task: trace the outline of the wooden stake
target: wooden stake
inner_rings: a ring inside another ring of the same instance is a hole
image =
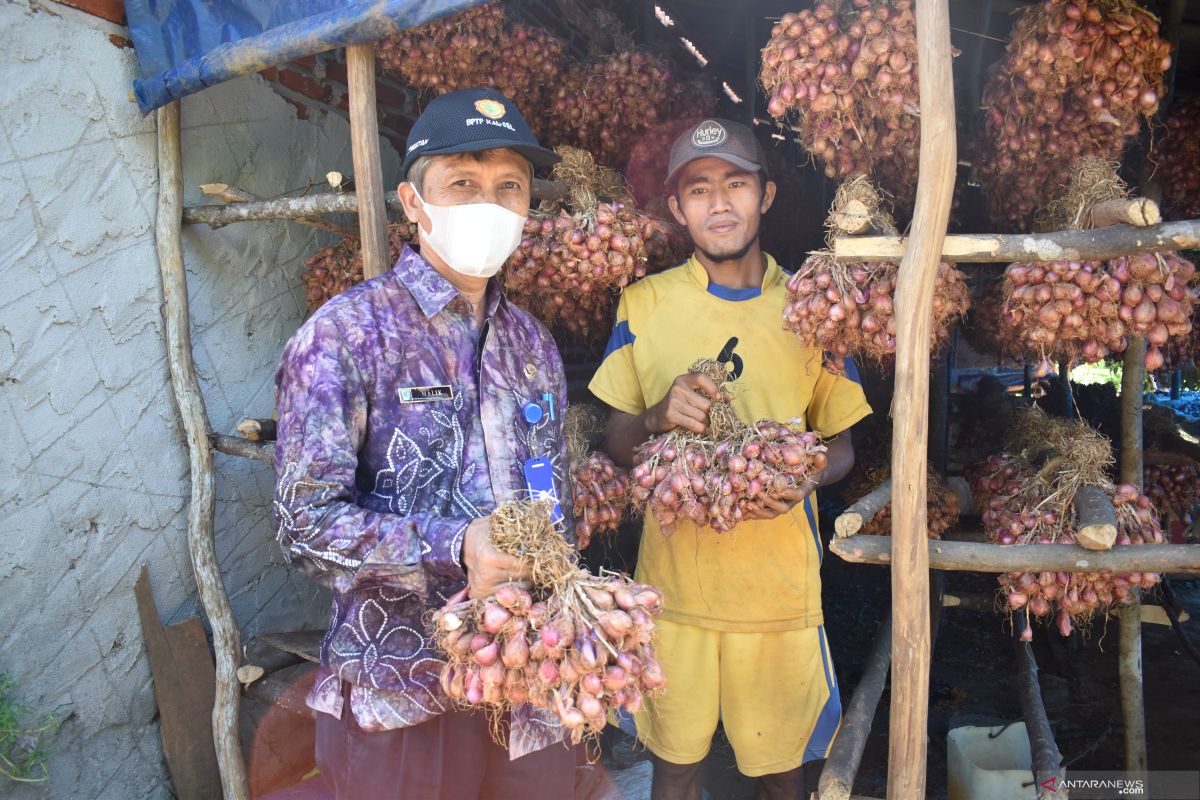
[[[1065,779],[1065,770],[1062,765],[1063,759],[1055,741],[1042,698],[1038,678],[1038,668],[1030,643],[1014,639],[1017,662],[1018,695],[1029,736],[1037,797],[1041,800],[1054,797],[1056,792],[1040,784],[1052,777],[1057,778],[1056,784]]]
[[[1136,603],[1120,611],[1118,663],[1125,737],[1125,759],[1123,768],[1128,771],[1146,771],[1147,757],[1143,684],[1140,606]],[[1146,342],[1143,336],[1132,336],[1124,355],[1121,396],[1122,439],[1121,444],[1120,475],[1122,481],[1141,488],[1143,480],[1142,446],[1143,442],[1142,417]]]
[[[208,419],[197,377],[190,342],[188,296],[181,242],[182,182],[178,100],[157,110],[159,192],[155,235],[162,281],[169,373],[187,438],[191,479],[191,491],[188,515],[188,543],[200,601],[212,630],[216,661],[216,692],[211,724],[225,800],[244,800],[247,796],[246,772],[239,743],[238,715],[240,686],[236,674],[239,653],[238,632],[223,585],[214,546],[214,484]]]
[[[1162,219],[1158,204],[1154,200],[1143,198],[1124,198],[1110,200],[1100,203],[1091,211],[1090,222],[1091,227],[1098,228],[1114,225],[1123,224],[1139,227],[1145,227],[1161,223]]]
[[[349,114],[356,193],[359,211],[359,228],[362,242],[364,279],[375,278],[390,269],[386,213],[380,156],[376,101],[374,43],[348,45],[346,51],[349,97]]]
[[[889,615],[883,622],[864,666],[863,673],[847,709],[820,776],[817,794],[818,800],[846,800],[850,798],[854,782],[871,729],[874,716],[885,685],[891,657],[892,639],[892,622]]]
[[[1190,544],[1179,545],[1161,544],[1131,546],[1102,551],[1093,551],[1069,544],[1003,545],[981,542],[934,540],[928,542],[927,552],[930,566],[937,569],[986,572],[1031,571],[1097,572],[1103,570],[1118,572],[1200,572],[1200,545]],[[830,551],[847,561],[855,563],[888,564],[893,560],[894,537],[878,536],[857,536],[847,539],[834,538],[829,545]]]
[[[220,434],[212,434],[211,439],[212,449],[230,455],[238,456],[268,463],[274,463],[275,441],[254,442],[242,438]]]
[[[277,425],[274,419],[267,419],[245,418],[236,427],[236,431],[245,439],[255,442],[276,440]]]
[[[921,68],[920,95],[920,157],[912,236],[899,267],[895,300],[898,328],[896,353],[892,477],[892,530],[896,545],[896,562],[892,571],[893,671],[889,742],[888,799],[895,800],[925,797],[929,675],[931,645],[926,494],[930,352],[928,348],[934,282],[948,223],[957,162],[948,0],[916,0],[918,58]]]
[[[1200,247],[1200,219],[1163,223],[1143,228],[1127,225],[1115,225],[1092,230],[1074,230],[1035,234],[967,234],[946,236],[941,252],[943,258],[953,262],[973,262],[1010,263],[1016,261],[1050,261],[1064,259],[1099,260],[1138,253],[1170,251]],[[903,258],[908,237],[894,236],[864,236],[860,237],[839,237],[834,240],[834,259],[842,263],[873,261],[899,262]]]
[[[835,532],[837,537],[844,538],[857,534],[866,523],[887,505],[891,501],[892,491],[892,481],[888,479],[848,507],[835,521]]]
[[[1078,489],[1073,501],[1079,520],[1078,530],[1075,537],[1077,542],[1083,547],[1090,550],[1106,550],[1112,548],[1117,536],[1117,520],[1111,498],[1096,486],[1085,485]]]

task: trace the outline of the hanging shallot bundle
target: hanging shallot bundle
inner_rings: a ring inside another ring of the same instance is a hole
[[[654,656],[654,616],[661,610],[662,598],[657,589],[633,583],[619,574],[592,575],[576,566],[575,554],[551,520],[548,501],[509,501],[492,512],[491,540],[497,550],[532,561],[533,591],[504,584],[489,598],[469,600],[464,589],[433,615],[434,641],[447,659],[441,673],[441,686],[446,695],[466,707],[484,708],[495,715],[522,703],[553,710],[575,743],[604,729],[609,709],[633,712],[641,707],[643,697],[660,691],[666,684],[662,669]]]
[[[1155,508],[1187,524],[1193,523],[1200,506],[1200,466],[1193,464],[1182,464],[1176,465],[1156,464],[1144,466],[1143,470],[1145,491]]]
[[[857,0],[847,3],[819,0],[812,9],[785,14],[772,30],[771,37],[762,51],[759,81],[768,97],[768,113],[781,122],[795,118],[804,148],[825,164],[825,175],[834,179],[867,174],[895,197],[898,209],[910,208],[914,195],[919,146],[919,90],[915,20],[911,0]]]
[[[1200,162],[1200,96],[1173,101],[1167,115],[1165,133],[1156,139],[1150,158],[1156,165],[1155,176],[1162,188],[1162,206],[1164,214],[1171,219],[1192,219],[1200,217]]]
[[[591,405],[571,404],[564,415],[563,433],[570,466],[574,499],[575,529],[579,550],[586,549],[594,536],[616,531],[628,511],[630,478],[628,471],[620,467],[603,451],[592,450],[589,439],[598,435],[602,427],[601,413]]]
[[[747,506],[764,498],[780,499],[826,465],[825,447],[816,433],[796,431],[784,424],[765,419],[749,426],[740,419],[732,403],[731,385],[725,367],[716,361],[701,360],[692,365],[690,372],[708,375],[720,387],[720,397],[710,407],[708,430],[702,436],[680,428],[651,438],[635,450],[635,466],[631,473],[634,484],[631,491],[636,508],[652,512],[662,531],[669,534],[681,519],[702,527],[706,525],[719,532],[729,532],[743,519]]]
[[[1118,160],[1128,139],[1138,134],[1141,118],[1155,115],[1163,89],[1163,75],[1170,65],[1170,45],[1158,35],[1159,22],[1132,0],[1048,0],[1026,7],[1015,25],[1005,59],[998,65],[982,96],[987,117],[974,162],[996,222],[1015,230],[1028,230],[1036,210],[1045,204],[1056,187],[1065,182],[1073,165],[1083,155]]]
[[[363,280],[363,268],[361,242],[357,237],[345,237],[338,244],[319,250],[305,261],[306,269],[302,277],[306,290],[306,301],[309,312],[314,311],[330,299]],[[415,223],[404,221],[388,223],[389,264],[394,264],[398,259],[403,245],[417,242],[417,229]]]

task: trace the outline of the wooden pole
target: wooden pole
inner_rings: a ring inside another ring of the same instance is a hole
[[[1120,611],[1118,662],[1125,741],[1125,771],[1146,771],[1147,763],[1142,661],[1140,597],[1138,601]],[[1121,400],[1122,435],[1120,469],[1121,481],[1141,488],[1143,479],[1143,443],[1142,416],[1146,342],[1143,336],[1132,336],[1124,355]]]
[[[181,244],[182,197],[183,193],[178,100],[157,110],[159,190],[155,235],[161,275],[170,378],[187,439],[190,465],[191,490],[188,514],[188,544],[200,601],[212,630],[216,665],[216,691],[211,724],[225,799],[242,800],[248,796],[246,773],[239,741],[238,715],[240,686],[236,674],[239,653],[238,632],[221,578],[214,542],[214,483],[208,419],[194,364],[190,339],[188,293]]]
[[[891,501],[892,491],[892,481],[888,479],[849,506],[835,521],[835,536],[843,538],[857,534],[866,523],[878,513]]]
[[[1081,546],[1091,550],[1108,550],[1115,544],[1117,534],[1117,520],[1111,498],[1098,487],[1090,485],[1083,485],[1077,490],[1072,502],[1079,518],[1076,540]]]
[[[893,625],[893,688],[890,717],[888,799],[895,800],[925,797],[928,708],[928,682],[931,647],[926,494],[930,352],[928,348],[934,282],[948,223],[957,161],[948,0],[916,0],[916,13],[920,86],[920,157],[912,235],[899,267],[895,303],[898,313],[892,468],[892,530],[896,545],[896,561],[892,571]]]
[[[851,797],[854,782],[871,729],[874,716],[885,685],[891,657],[892,639],[892,622],[890,616],[884,619],[865,664],[862,676],[843,717],[841,726],[831,747],[819,779],[817,795],[818,800],[846,800]]]
[[[372,279],[390,269],[386,213],[380,155],[376,103],[374,42],[346,46],[349,104],[349,115],[355,182],[363,256],[364,279]]]
[[[963,234],[946,236],[941,251],[942,258],[953,262],[1006,263],[1017,261],[1050,261],[1063,259],[1102,260],[1133,253],[1170,251],[1200,247],[1200,219],[1167,222],[1147,227],[1116,225],[1102,228],[1031,234]],[[834,259],[842,263],[873,261],[899,262],[904,256],[908,237],[888,236],[837,237],[834,241]]]
[[[281,219],[310,224],[315,215],[357,213],[359,206],[357,194],[324,192],[297,197],[238,202],[227,205],[204,205],[185,208],[182,216],[184,224],[207,224],[211,229],[238,222]],[[531,195],[536,200],[556,200],[565,197],[569,190],[564,182],[534,179]],[[405,219],[396,191],[385,192],[386,208],[401,220]]]
[[[1038,678],[1038,668],[1030,643],[1014,639],[1017,663],[1018,694],[1030,741],[1033,769],[1038,800],[1046,800],[1055,796],[1055,791],[1041,785],[1051,777],[1057,778],[1056,784],[1065,779],[1065,770],[1062,765],[1063,758],[1056,744],[1042,698]]]
[[[239,437],[220,434],[211,434],[211,449],[230,455],[242,457],[267,463],[273,463],[276,444],[274,441],[252,441]]]
[[[1119,572],[1200,572],[1200,544],[1160,544],[1119,547],[1110,550],[1094,551],[1067,544],[1001,545],[984,542],[933,540],[927,543],[928,564],[936,569],[989,572],[1032,571],[1098,572],[1104,570]],[[851,563],[892,564],[895,537],[877,536],[855,536],[850,538],[833,538],[829,545],[830,551]]]

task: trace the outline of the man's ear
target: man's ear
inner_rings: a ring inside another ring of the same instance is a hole
[[[765,214],[771,207],[776,196],[777,186],[774,181],[768,180],[765,185],[763,195],[762,202],[760,206],[760,214]]]
[[[406,218],[417,222],[422,231],[429,232],[432,228],[431,222],[424,210],[423,205],[417,200],[415,188],[408,181],[398,184],[397,191],[398,197],[402,205]]]
[[[687,224],[686,219],[680,210],[678,199],[676,194],[673,193],[668,196],[668,206],[676,221],[682,226],[686,228]]]

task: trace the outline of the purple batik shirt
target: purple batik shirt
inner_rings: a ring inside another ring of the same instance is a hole
[[[525,311],[507,302],[495,280],[488,286],[486,321],[477,325],[467,301],[413,249],[405,248],[393,270],[333,298],[309,318],[286,345],[277,373],[276,523],[278,539],[287,559],[334,593],[331,621],[321,649],[321,663],[308,703],[314,710],[342,717],[344,680],[350,684],[350,711],[363,729],[375,731],[413,726],[452,708],[437,679],[443,664],[425,626],[426,615],[467,584],[460,558],[465,529],[471,520],[488,515],[499,502],[526,495],[523,466],[527,458],[549,457],[566,521],[572,520],[561,421],[567,403],[562,361],[547,330]],[[514,758],[563,738],[555,716],[523,708],[514,710],[510,749]],[[530,427],[521,411],[531,401],[547,410],[552,396],[555,416]]]

